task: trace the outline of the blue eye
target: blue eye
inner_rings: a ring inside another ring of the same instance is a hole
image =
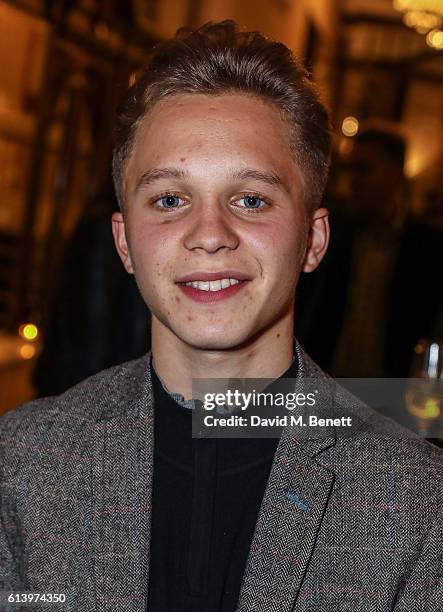
[[[167,194],[163,196],[158,200],[164,208],[176,208],[179,204],[181,199],[179,196],[171,194]]]
[[[253,195],[247,195],[243,197],[238,201],[244,201],[244,208],[251,209],[258,209],[263,208],[266,203],[263,199],[257,196]]]

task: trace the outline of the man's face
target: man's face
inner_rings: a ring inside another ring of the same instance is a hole
[[[157,103],[141,122],[125,174],[125,217],[116,212],[113,218],[113,229],[118,251],[128,272],[134,273],[140,290],[153,315],[153,323],[188,345],[205,350],[229,349],[243,345],[266,329],[277,328],[279,320],[292,314],[294,289],[302,267],[309,271],[305,256],[308,237],[309,223],[305,208],[302,172],[293,160],[289,147],[287,125],[274,108],[257,98],[234,94],[216,96],[182,95]]]

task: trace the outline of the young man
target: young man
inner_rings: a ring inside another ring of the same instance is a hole
[[[319,207],[328,169],[330,141],[327,116],[304,73],[287,48],[256,33],[238,33],[233,22],[222,22],[184,33],[158,46],[119,110],[113,172],[122,212],[111,219],[116,246],[127,272],[133,274],[152,315],[152,353],[141,359],[107,370],[59,396],[36,401],[2,418],[1,589],[65,594],[64,609],[74,611],[270,612],[347,610],[367,612],[438,610],[441,603],[441,455],[428,444],[403,436],[401,431],[341,391],[334,401],[361,423],[355,436],[315,435],[298,438],[286,430],[280,439],[191,439],[192,380],[198,378],[325,377],[293,338],[293,300],[298,276],[317,267],[328,244],[327,210]]]

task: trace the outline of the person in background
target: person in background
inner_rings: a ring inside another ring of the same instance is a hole
[[[112,182],[111,176],[94,200],[89,206],[65,248],[43,332],[44,344],[33,374],[33,382],[39,397],[58,394],[88,377],[104,369],[141,356],[150,348],[150,314],[133,278],[125,273],[115,249],[109,218],[110,214],[118,207]]]
[[[296,304],[301,340],[320,365],[334,375],[344,377],[405,377],[409,376],[414,347],[418,340],[432,333],[443,289],[443,280],[438,268],[443,253],[440,233],[433,227],[408,214],[404,172],[405,143],[402,137],[393,132],[374,127],[364,130],[356,136],[348,167],[350,188],[348,200],[338,207],[331,220],[331,243],[321,268],[308,278],[302,278]],[[332,293],[336,298],[326,314],[322,304]]]

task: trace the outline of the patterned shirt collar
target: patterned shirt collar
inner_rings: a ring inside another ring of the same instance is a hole
[[[155,370],[156,375],[166,393],[178,404],[183,407],[187,409],[191,410],[195,408],[195,399],[190,399],[186,400],[183,395],[169,390],[166,385],[162,379],[158,374],[153,365],[152,356],[150,364],[153,370]],[[292,361],[288,369],[283,373],[281,377],[286,377],[291,370],[292,373],[296,359],[296,355],[294,354]]]

